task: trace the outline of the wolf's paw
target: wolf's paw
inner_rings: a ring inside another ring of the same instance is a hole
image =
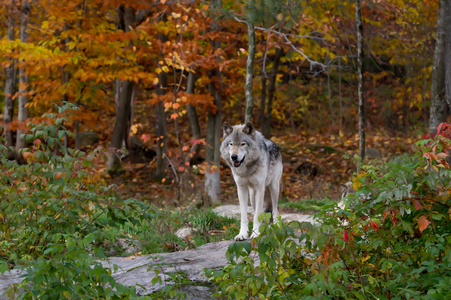
[[[241,233],[241,232],[235,237],[235,241],[240,241],[247,240],[248,238],[248,233]]]
[[[251,235],[250,239],[254,239],[258,237],[260,234],[258,231],[253,231],[252,235]]]

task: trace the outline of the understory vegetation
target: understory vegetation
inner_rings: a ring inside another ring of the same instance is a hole
[[[443,299],[451,297],[449,287],[451,283],[451,243],[450,206],[451,176],[447,155],[451,147],[451,125],[442,124],[435,137],[417,142],[418,152],[414,155],[402,155],[385,164],[377,163],[362,166],[362,171],[353,178],[354,194],[348,195],[344,209],[339,208],[336,201],[326,199],[293,203],[282,201],[281,207],[303,212],[319,211],[315,214],[318,225],[281,222],[277,225],[262,224],[262,235],[253,241],[231,244],[226,254],[230,264],[219,270],[207,270],[206,274],[217,287],[217,297],[233,299],[322,299],[326,298],[391,299]],[[90,169],[101,154],[99,150],[88,154],[65,147],[64,141],[71,134],[64,128],[73,107],[65,104],[57,114],[47,114],[48,123],[30,126],[30,133],[25,136],[30,147],[23,150],[22,156],[28,161],[22,164],[6,159],[9,149],[2,147],[1,204],[1,216],[0,269],[3,274],[14,267],[25,270],[22,283],[13,285],[7,290],[7,297],[23,299],[133,299],[137,298],[135,288],[118,284],[112,276],[117,266],[104,267],[100,262],[110,250],[117,254],[141,254],[175,251],[198,247],[204,243],[233,238],[238,232],[238,220],[221,217],[211,211],[199,210],[188,211],[174,210],[163,210],[137,200],[121,200],[114,186],[105,186],[99,176]],[[174,284],[168,284],[157,294],[163,297],[183,298],[185,294],[177,289],[188,282],[182,273],[166,274]],[[111,247],[119,237],[141,246],[139,253]],[[183,227],[194,228],[189,237],[183,239],[176,236],[174,232]],[[164,270],[155,265],[152,270],[159,274]],[[157,275],[155,283],[163,277]]]
[[[89,154],[65,147],[64,142],[71,134],[64,127],[74,107],[68,104],[59,108],[58,114],[48,114],[44,116],[48,121],[39,125],[30,125],[30,133],[25,136],[30,147],[23,149],[22,155],[27,161],[23,164],[6,159],[9,149],[1,145],[1,158],[2,172],[0,176],[1,211],[0,216],[0,270],[2,274],[13,268],[25,270],[22,283],[13,285],[7,290],[7,297],[23,299],[136,299],[136,288],[119,285],[111,275],[116,267],[106,268],[98,261],[105,259],[107,253],[122,254],[143,254],[176,251],[199,246],[208,242],[231,238],[237,234],[237,220],[221,217],[210,211],[201,210],[190,212],[163,210],[140,201],[131,199],[123,200],[119,197],[115,186],[104,186],[102,178],[92,171],[94,161],[101,158],[101,151],[95,151]],[[124,238],[130,243],[140,244],[140,253],[130,253],[116,245],[117,238]],[[186,225],[194,229],[189,239],[180,239],[174,232]]]
[[[320,225],[298,224],[297,231],[281,223],[277,225],[263,224],[262,235],[252,242],[235,243],[229,247],[227,254],[229,264],[220,270],[208,270],[207,275],[219,286],[216,296],[231,299],[447,299],[451,298],[451,222],[451,175],[447,158],[451,145],[451,126],[442,123],[435,138],[417,142],[419,150],[417,154],[398,157],[385,164],[363,166],[362,171],[353,178],[353,186],[356,192],[348,196],[344,210],[339,208],[336,202],[328,201],[315,216]],[[256,259],[260,262],[258,266],[254,265]]]

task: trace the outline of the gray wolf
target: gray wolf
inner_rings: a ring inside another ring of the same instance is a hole
[[[282,157],[278,146],[273,142],[264,138],[262,134],[256,130],[250,121],[244,125],[239,125],[231,126],[225,122],[223,125],[223,139],[220,150],[222,158],[226,161],[232,172],[237,188],[241,214],[240,231],[235,240],[240,241],[248,238],[248,220],[247,211],[249,199],[254,212],[254,218],[251,239],[258,236],[260,224],[257,217],[264,212],[271,212],[272,220],[277,221],[278,209],[278,203],[282,172],[283,172]]]

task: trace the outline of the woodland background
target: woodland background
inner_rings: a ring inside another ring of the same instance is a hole
[[[164,299],[183,298],[177,289],[202,284],[210,290],[211,298],[256,299],[451,299],[451,170],[451,124],[447,124],[451,93],[451,5],[449,0],[338,1],[258,0],[237,1],[165,0],[156,1],[82,0],[1,0],[0,5],[0,63],[5,72],[0,72],[0,103],[3,108],[0,153],[0,291],[12,299]],[[263,223],[260,236],[250,241],[230,242],[238,232],[239,220],[218,215],[210,208],[221,203],[237,203],[236,188],[229,170],[219,157],[223,121],[233,124],[249,121],[280,146],[284,164],[283,191],[279,204],[282,212],[314,213],[316,224],[295,222]],[[154,294],[134,282],[122,285],[117,276],[118,265],[106,264],[109,256],[134,254],[126,258],[192,249],[217,241],[229,241],[226,266],[204,272],[206,282],[194,281],[154,256],[144,279],[163,288]],[[338,206],[341,192],[340,183],[352,181],[353,192]],[[7,279],[19,273],[16,283],[11,285]],[[189,232],[184,238],[176,233],[187,228]]]
[[[251,1],[122,1],[114,0],[72,1],[15,1],[3,0],[0,7],[0,63],[6,72],[0,74],[0,98],[3,108],[3,132],[7,145],[16,147],[8,155],[22,162],[33,157],[33,150],[20,154],[19,149],[29,146],[21,136],[29,123],[39,124],[51,120],[41,117],[43,113],[55,111],[65,101],[79,107],[65,124],[73,134],[58,136],[64,145],[87,150],[102,147],[107,159],[96,162],[95,179],[115,183],[126,193],[139,199],[161,204],[207,200],[211,204],[235,199],[232,180],[219,158],[219,146],[222,133],[221,124],[225,121],[231,124],[252,120],[263,133],[281,146],[284,157],[284,196],[290,200],[324,196],[339,197],[338,183],[347,181],[355,170],[359,136],[358,64],[363,63],[363,103],[360,122],[366,131],[366,146],[377,150],[376,156],[385,158],[412,150],[410,145],[428,131],[433,132],[439,123],[446,120],[448,108],[445,91],[445,58],[449,59],[450,39],[445,1],[398,0],[394,1],[277,1],[271,0]],[[363,44],[361,60],[358,51],[356,5],[361,5]],[[85,132],[95,132],[100,140],[89,147],[80,141]]]

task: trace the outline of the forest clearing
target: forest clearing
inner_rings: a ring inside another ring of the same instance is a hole
[[[0,299],[358,299],[451,299],[451,169],[451,102],[451,2],[446,0],[347,1],[251,0],[173,0],[141,1],[99,0],[84,1],[2,0],[0,6],[0,80],[1,130],[0,157]],[[283,168],[278,205],[282,218],[267,222],[271,214],[256,215],[248,225],[229,209],[238,211],[238,193],[254,208],[252,184],[244,194],[237,187],[236,168],[246,166],[245,155],[236,155],[232,162],[220,152],[221,144],[232,129],[229,125],[243,124],[240,131],[253,137],[256,133],[269,156],[281,155]],[[239,228],[250,227],[252,239]],[[125,278],[133,272],[135,279]]]

